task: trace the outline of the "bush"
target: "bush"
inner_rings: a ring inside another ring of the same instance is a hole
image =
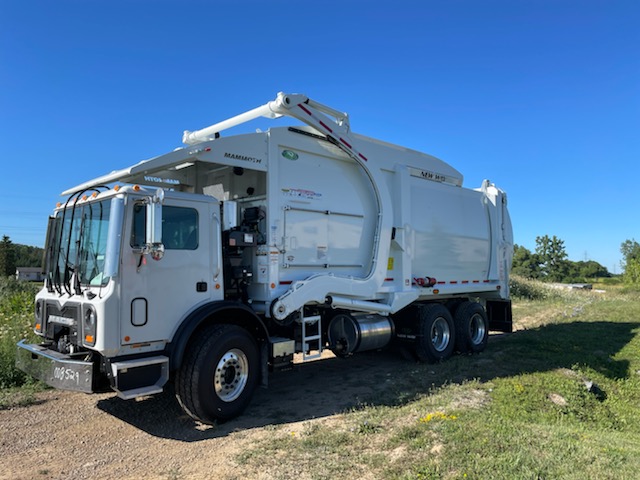
[[[33,308],[35,296],[41,285],[18,281],[11,277],[0,277],[0,388],[6,388],[24,385],[28,380],[27,376],[15,368],[16,343],[24,337],[35,341],[35,335],[32,330],[33,326]]]
[[[516,275],[511,275],[510,280],[510,294],[513,300],[546,300],[559,298],[562,296],[561,292],[547,284],[545,284],[539,281],[526,279]]]

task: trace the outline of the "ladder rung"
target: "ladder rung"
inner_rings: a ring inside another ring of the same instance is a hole
[[[304,317],[302,309],[300,313],[302,328],[303,361],[321,358],[323,350],[322,340],[321,317],[320,315],[316,315],[307,317]],[[309,343],[317,342],[317,348],[313,348]],[[310,335],[307,335],[307,329],[312,330],[314,334]],[[318,352],[312,354],[311,351]]]

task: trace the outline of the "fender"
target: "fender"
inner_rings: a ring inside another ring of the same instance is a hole
[[[258,342],[268,339],[269,335],[266,327],[258,315],[248,306],[239,302],[226,300],[213,302],[200,306],[188,315],[181,323],[165,351],[170,360],[170,370],[176,370],[181,366],[188,343],[194,333],[202,326],[209,323],[226,323],[240,326],[248,330]]]

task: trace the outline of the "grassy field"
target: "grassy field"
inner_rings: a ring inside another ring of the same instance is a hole
[[[43,388],[30,378],[15,368],[15,359],[16,343],[23,338],[36,339],[32,331],[34,318],[34,298],[41,285],[24,282],[19,282],[12,278],[0,277],[0,408],[22,403],[29,402],[34,392]]]
[[[301,432],[293,432],[285,425],[274,428],[270,438],[245,451],[238,460],[246,466],[277,465],[284,478],[294,478],[297,472],[314,472],[312,478],[333,478],[348,475],[353,478],[422,479],[475,479],[639,478],[640,467],[640,294],[615,288],[604,293],[563,291],[535,283],[519,281],[515,290],[519,295],[514,311],[517,331],[512,334],[492,337],[487,351],[480,355],[455,357],[439,365],[417,365],[406,374],[402,373],[384,395],[338,417],[307,422]]]
[[[285,424],[264,427],[270,434],[243,451],[235,461],[253,471],[265,466],[277,468],[283,478],[294,478],[303,472],[312,478],[413,479],[471,479],[640,478],[640,293],[616,286],[604,286],[605,292],[571,291],[552,288],[543,284],[518,280],[513,285],[515,333],[491,336],[488,349],[480,355],[458,356],[438,365],[416,364],[395,376],[388,389],[341,415],[305,421],[302,427]],[[13,369],[14,342],[31,331],[33,287],[0,284],[0,399],[27,380]],[[30,392],[36,387],[28,384],[19,390]]]

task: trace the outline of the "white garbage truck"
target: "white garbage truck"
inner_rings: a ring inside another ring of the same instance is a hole
[[[56,388],[88,392],[112,388],[124,400],[159,393],[172,380],[179,403],[192,418],[209,423],[229,419],[243,412],[258,385],[267,386],[269,371],[290,368],[294,362],[318,359],[326,349],[341,357],[398,345],[421,361],[440,362],[457,352],[480,352],[486,347],[489,330],[510,331],[512,323],[509,285],[513,240],[506,194],[487,180],[476,189],[463,188],[463,176],[449,164],[429,155],[351,132],[348,115],[299,94],[279,93],[274,101],[198,131],[185,131],[181,148],[86,182],[62,193],[66,198],[49,218],[44,261],[45,284],[35,298],[35,333],[42,338],[39,344],[18,343],[17,364],[20,369]],[[220,133],[260,117],[277,118],[295,118],[294,125],[229,136]]]

